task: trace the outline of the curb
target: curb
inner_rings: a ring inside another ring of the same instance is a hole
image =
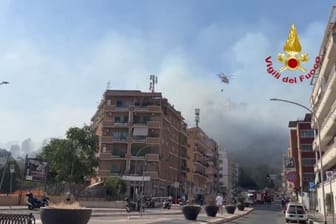
[[[213,223],[211,222],[212,224],[216,224],[230,222],[234,220],[245,216],[246,215],[250,214],[253,210],[254,212],[254,208],[251,209],[251,210],[243,214],[238,215],[230,218],[225,219],[224,222],[219,222]]]
[[[106,213],[102,214],[96,213],[92,213],[91,217],[95,217],[112,216],[134,216],[139,217],[141,216],[140,213],[136,212],[138,213],[131,212],[129,213],[125,212],[121,213],[113,212],[115,213]],[[154,213],[143,213],[142,216],[148,216],[165,215],[176,215],[183,214],[180,212],[174,212],[166,213],[160,212],[156,212]]]

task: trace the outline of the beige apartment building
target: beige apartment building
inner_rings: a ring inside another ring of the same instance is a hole
[[[320,142],[317,135],[314,140],[313,145],[313,149],[315,152],[317,161],[314,169],[316,177],[315,178],[317,185],[318,209],[323,212],[323,200],[330,192],[330,184],[333,192],[336,192],[336,182],[333,176],[330,181],[326,181],[326,171],[332,171],[336,172],[336,65],[336,24],[335,7],[333,7],[329,18],[319,54],[321,58],[320,68],[313,80],[314,84],[311,97],[311,104],[312,110],[317,118],[318,122],[312,117],[312,121],[314,129],[318,130],[321,140]],[[323,197],[321,179],[319,174],[321,169],[319,154],[319,148],[322,152],[322,163],[323,169],[325,197]]]
[[[144,182],[144,193],[153,196],[180,196],[185,193],[186,184],[187,162],[187,126],[180,112],[175,109],[160,93],[154,92],[143,92],[135,90],[107,90],[104,94],[95,114],[92,118],[92,126],[95,130],[99,138],[99,150],[98,154],[99,162],[97,173],[100,181],[109,176],[117,176],[127,181],[128,185],[128,191],[131,197],[142,192],[142,185]]]
[[[187,173],[188,187],[188,197],[195,197],[198,195],[204,195],[214,193],[216,193],[218,189],[218,169],[217,165],[218,153],[218,148],[217,144],[213,139],[209,138],[206,134],[202,129],[197,127],[187,129],[188,139],[188,159],[187,164],[189,172]]]

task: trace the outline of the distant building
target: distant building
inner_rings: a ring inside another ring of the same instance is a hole
[[[99,165],[97,172],[98,179],[102,180],[107,177],[112,176],[117,176],[126,180],[128,184],[128,192],[131,197],[142,192],[142,174],[146,177],[150,177],[150,181],[145,181],[145,194],[156,196],[179,196],[185,193],[186,184],[187,162],[187,126],[180,112],[175,109],[173,105],[169,104],[168,100],[162,97],[161,93],[151,92],[144,92],[133,90],[107,90],[104,94],[95,114],[92,118],[92,126],[99,137],[99,149],[98,153]]]
[[[218,187],[217,170],[217,162],[218,148],[217,144],[213,139],[209,138],[205,132],[199,127],[196,127],[187,129],[188,137],[188,157],[189,159],[187,163],[188,169],[189,171],[187,175],[188,185],[188,193],[189,197],[196,197],[197,195],[214,194],[216,193]]]
[[[289,163],[285,166],[285,174],[287,185],[287,189],[293,192],[297,193],[308,192],[309,188],[309,182],[314,182],[315,176],[314,172],[315,158],[315,154],[313,151],[312,143],[314,139],[314,131],[311,127],[311,114],[306,114],[304,119],[295,121],[290,121],[288,127],[290,128],[289,143],[288,153],[287,158],[294,162],[292,166],[288,161],[285,162]],[[289,181],[288,178],[289,173],[292,167],[294,168],[296,173],[294,181]]]
[[[219,192],[224,194],[229,190],[232,185],[230,182],[229,173],[229,161],[227,153],[228,152],[221,148],[219,148],[218,167],[218,177],[219,185],[218,190]]]

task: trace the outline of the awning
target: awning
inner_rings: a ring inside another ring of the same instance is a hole
[[[133,134],[133,136],[148,136],[148,127],[134,127]]]

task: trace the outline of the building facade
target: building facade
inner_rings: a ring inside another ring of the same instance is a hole
[[[316,153],[316,163],[315,170],[317,187],[318,207],[319,211],[323,211],[324,200],[330,192],[330,187],[335,193],[336,187],[336,183],[334,179],[327,181],[326,176],[326,171],[336,171],[336,92],[336,26],[335,5],[332,9],[323,39],[319,53],[320,59],[320,68],[316,75],[313,78],[313,88],[310,100],[311,107],[316,119],[312,119],[313,127],[317,130],[318,134],[315,139],[313,145],[313,149]],[[322,186],[322,179],[320,178],[321,164],[321,160],[322,160],[324,186]],[[321,150],[322,158],[320,158],[320,152]],[[322,194],[323,190],[325,191],[325,195]]]
[[[219,186],[218,191],[223,194],[226,194],[228,190],[229,190],[231,185],[229,182],[230,178],[229,177],[229,161],[227,151],[222,148],[219,148],[218,165],[218,174],[219,180],[218,178],[219,184]]]
[[[198,195],[203,195],[216,193],[218,189],[218,177],[217,173],[218,167],[217,168],[218,148],[217,143],[213,139],[209,138],[205,132],[199,127],[195,127],[193,128],[189,128],[187,131],[188,150],[187,151],[189,160],[187,162],[187,166],[189,171],[187,175],[188,185],[188,196],[194,198]]]
[[[311,114],[306,114],[304,119],[295,121],[290,121],[288,125],[290,129],[290,142],[288,152],[288,157],[294,159],[296,177],[294,181],[290,181],[286,179],[288,187],[287,188],[291,192],[300,193],[309,191],[309,183],[314,182],[315,176],[314,172],[315,160],[315,154],[313,151],[312,143],[314,139],[314,131],[311,127]],[[284,171],[288,176],[288,171]]]
[[[109,176],[117,176],[127,181],[129,196],[133,197],[142,192],[144,184],[144,193],[153,196],[179,196],[185,193],[186,184],[187,162],[187,126],[180,112],[175,109],[160,93],[154,92],[143,92],[134,90],[106,90],[95,114],[92,118],[92,126],[99,138],[99,150],[98,154],[99,162],[99,166],[97,169],[97,175],[100,181]]]

